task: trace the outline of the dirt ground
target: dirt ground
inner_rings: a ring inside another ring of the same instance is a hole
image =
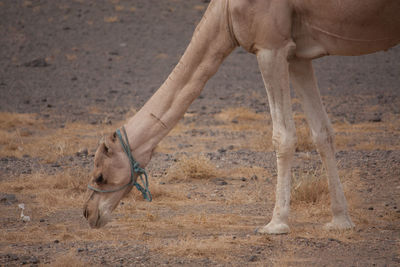
[[[322,225],[330,220],[329,201],[324,173],[319,157],[309,139],[298,99],[293,93],[293,104],[299,139],[293,170],[293,195],[290,234],[277,236],[256,235],[254,230],[268,222],[272,213],[276,178],[275,156],[271,144],[271,123],[266,95],[254,56],[238,49],[230,55],[179,124],[160,144],[148,168],[154,201],[148,204],[136,191],[123,200],[115,211],[112,222],[101,230],[90,229],[82,214],[82,196],[85,191],[98,141],[105,134],[110,133],[138,110],[162,83],[180,58],[209,1],[199,0],[29,0],[0,0],[0,193],[0,266],[24,265],[79,266],[97,265],[126,266],[184,265],[192,266],[400,266],[400,47],[363,57],[333,57],[318,59],[314,63],[324,102],[336,132],[337,160],[355,229],[351,231],[325,232]],[[21,217],[20,203],[25,205],[24,214],[31,220],[24,222]]]

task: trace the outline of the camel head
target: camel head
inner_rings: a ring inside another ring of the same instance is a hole
[[[136,176],[131,178],[131,168],[129,160],[117,137],[117,133],[116,132],[105,138],[100,144],[95,154],[94,163],[94,167],[85,197],[84,211],[83,212],[86,219],[87,219],[91,228],[100,228],[110,221],[111,213],[117,206],[120,200],[131,190],[133,185],[132,181],[136,179]]]

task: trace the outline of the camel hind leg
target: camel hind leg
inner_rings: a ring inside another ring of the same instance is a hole
[[[335,158],[334,139],[334,133],[329,119],[322,103],[317,83],[312,66],[311,60],[306,60],[294,58],[290,62],[289,68],[292,84],[296,92],[302,103],[302,106],[312,133],[313,140],[317,147],[324,165],[327,172],[329,188],[331,199],[331,206],[333,218],[331,222],[325,225],[325,229],[347,229],[355,227],[348,214],[347,203],[343,192],[342,185],[339,179]]]

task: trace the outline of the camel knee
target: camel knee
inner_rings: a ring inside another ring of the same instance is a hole
[[[296,147],[297,141],[296,133],[294,127],[293,130],[289,130],[284,132],[274,134],[272,140],[278,158],[281,157],[285,157],[286,155],[290,155],[294,153]]]
[[[314,143],[319,151],[322,153],[327,149],[331,149],[334,150],[334,132],[331,126],[327,126],[322,128],[317,132],[313,132],[312,138]]]

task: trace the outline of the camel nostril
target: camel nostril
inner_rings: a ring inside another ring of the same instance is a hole
[[[89,217],[89,210],[88,212],[87,208],[85,208],[83,214],[86,219]]]

